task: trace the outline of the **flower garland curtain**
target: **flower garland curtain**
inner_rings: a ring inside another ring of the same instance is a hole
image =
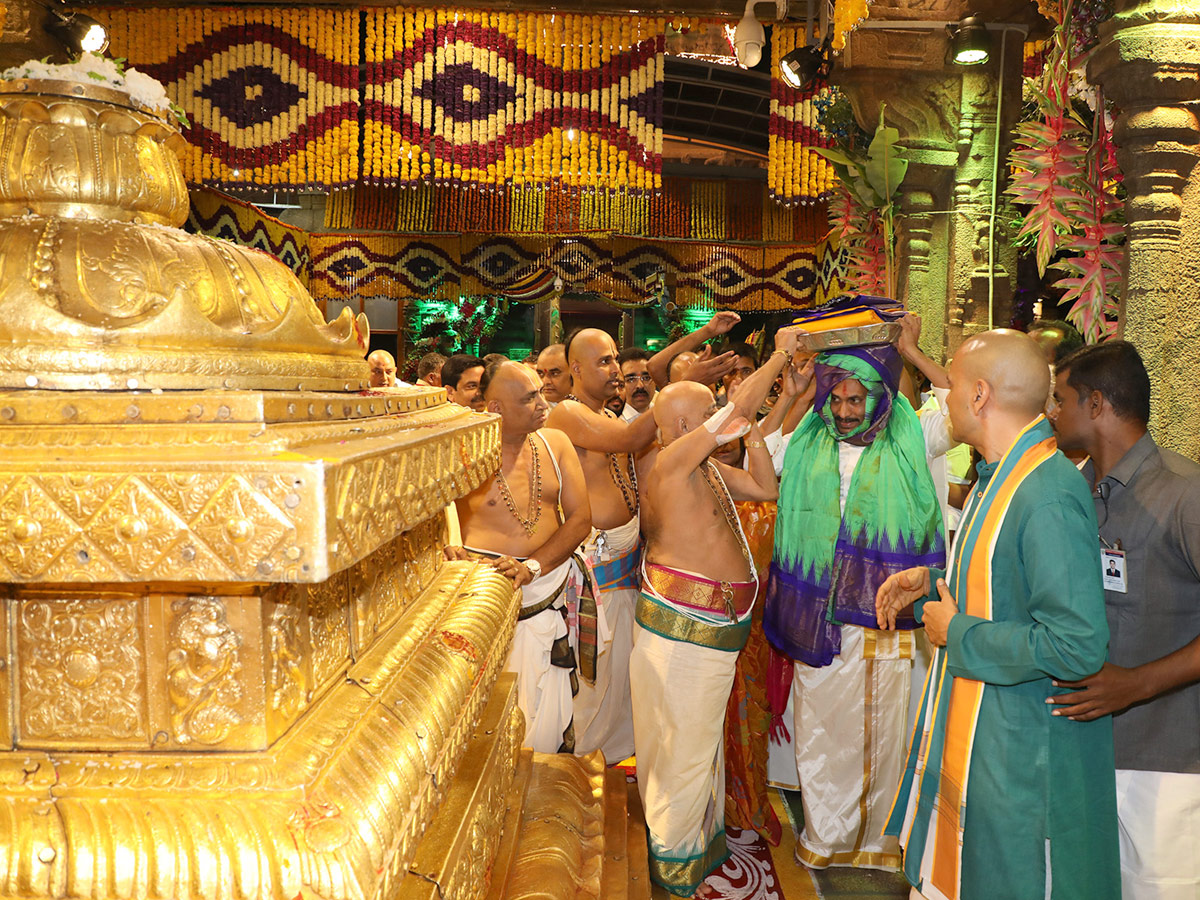
[[[310,289],[316,300],[344,300],[360,297],[457,301],[462,296],[510,295],[513,287],[527,281],[531,273],[553,273],[573,293],[594,294],[618,306],[643,306],[657,301],[656,285],[665,277],[673,283],[673,301],[681,306],[702,306],[745,311],[767,311],[805,308],[830,295],[837,271],[824,244],[777,246],[688,241],[658,241],[629,237],[494,236],[490,235],[436,236],[314,234],[309,237],[312,254]]]
[[[422,184],[414,189],[361,186],[332,196],[325,208],[324,228],[415,233],[473,232],[524,234],[550,234],[607,233],[687,239],[816,243],[827,230],[824,202],[786,206],[771,201],[762,183],[750,180],[701,180],[666,177],[661,192],[647,197],[624,193],[508,190],[476,191]]]
[[[780,78],[780,63],[785,54],[808,43],[804,27],[776,26],[773,32],[768,164],[768,185],[772,199],[783,204],[805,203],[829,196],[837,177],[828,162],[815,153],[813,147],[830,147],[830,137],[822,131],[819,121],[820,112],[834,101],[832,90],[824,81],[817,81],[798,91]]]
[[[656,18],[520,13],[458,9],[366,8],[364,180],[375,185],[453,184],[487,188],[503,184],[542,188],[553,185],[624,192],[648,192],[661,187],[662,103],[666,18]]]
[[[264,213],[253,205],[213,190],[199,189],[190,192],[191,208],[185,228],[191,232],[227,240],[261,250],[279,259],[295,274],[302,284],[308,287],[310,262],[309,233],[303,229],[286,224]]]
[[[192,125],[183,132],[189,144],[182,158],[188,183],[229,188],[260,186],[284,189],[327,191],[355,183],[359,166],[359,11],[311,8],[89,8],[89,13],[106,25],[110,36],[109,52],[164,83],[170,99],[184,110]]]

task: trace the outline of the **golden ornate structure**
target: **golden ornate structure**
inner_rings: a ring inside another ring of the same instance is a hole
[[[441,389],[363,393],[365,328],[345,315],[328,326],[286,267],[262,253],[179,231],[188,203],[168,124],[120,94],[65,82],[0,83],[0,561],[7,625],[0,634],[0,897],[193,898],[617,898],[649,896],[643,835],[628,837],[624,777],[605,770],[602,758],[547,757],[520,750],[523,728],[511,675],[502,675],[520,597],[486,565],[442,562],[446,504],[482,483],[499,463],[497,420],[446,403]]]

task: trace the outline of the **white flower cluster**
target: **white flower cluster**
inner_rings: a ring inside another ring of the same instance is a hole
[[[3,71],[0,75],[2,80],[25,79],[42,79],[78,82],[86,84],[93,83],[128,94],[133,101],[145,108],[157,111],[171,109],[172,104],[162,84],[155,79],[133,68],[121,69],[115,61],[93,53],[84,53],[76,61],[66,64],[54,64],[36,60],[31,60]]]

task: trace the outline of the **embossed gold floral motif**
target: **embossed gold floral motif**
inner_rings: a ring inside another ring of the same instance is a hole
[[[306,677],[303,666],[303,650],[300,637],[300,609],[284,602],[275,603],[267,629],[269,660],[269,694],[271,708],[287,721],[294,719],[304,707],[307,699]]]
[[[147,743],[143,649],[144,645],[137,600],[87,600],[27,600],[18,605],[17,642],[20,649],[19,728],[22,742],[87,740],[101,744],[134,740]]]
[[[214,597],[192,597],[173,601],[171,605],[170,648],[167,657],[168,693],[171,705],[170,716],[175,740],[181,744],[197,743],[213,745],[225,740],[243,718],[237,708],[243,693],[241,682],[241,638],[228,623],[224,604]]]

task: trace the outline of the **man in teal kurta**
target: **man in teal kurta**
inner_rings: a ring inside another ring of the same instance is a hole
[[[1094,508],[1084,479],[1056,448],[1052,431],[1041,414],[1049,388],[1048,370],[1036,345],[1026,335],[1004,330],[985,333],[963,344],[950,369],[949,413],[954,436],[976,447],[984,459],[945,571],[913,568],[892,576],[878,592],[879,626],[890,627],[899,611],[911,602],[932,643],[938,647],[887,832],[900,836],[906,875],[918,895],[933,900],[1116,900],[1120,897],[1111,721],[1062,722],[1045,702],[1054,680],[1073,681],[1100,669],[1108,641]]]

